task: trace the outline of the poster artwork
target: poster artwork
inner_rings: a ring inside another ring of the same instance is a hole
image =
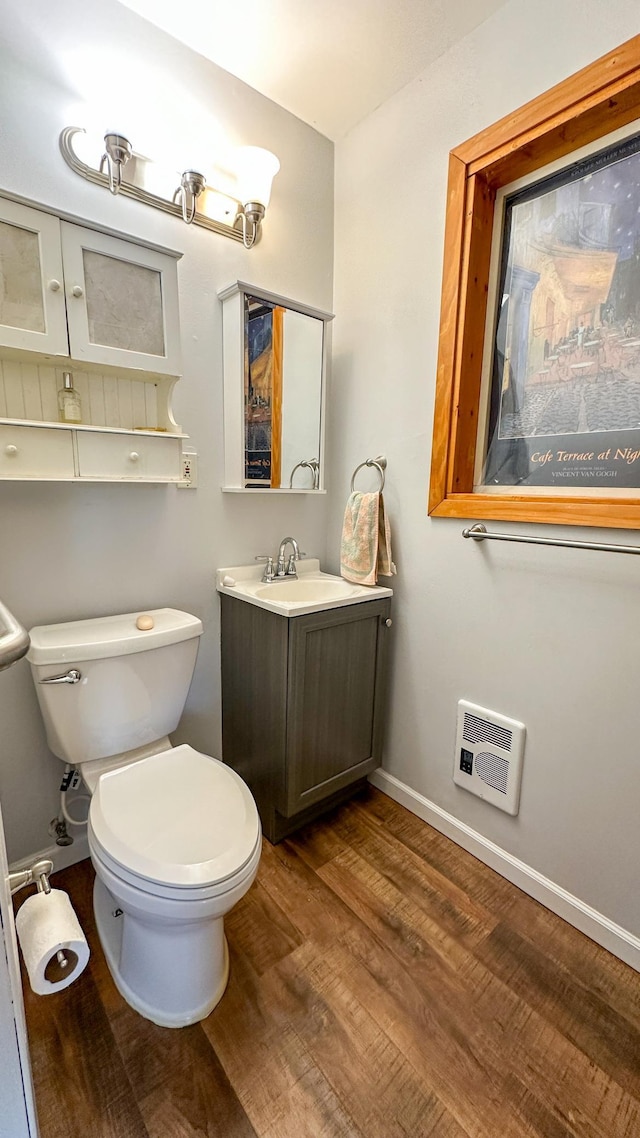
[[[496,325],[491,367],[491,389],[486,456],[482,481],[485,485],[544,486],[565,489],[591,487],[619,488],[640,487],[640,135],[590,157],[506,199]]]
[[[247,484],[270,485],[271,475],[272,421],[273,317],[272,309],[266,305],[250,304],[251,298],[247,298],[246,340],[245,393],[245,480]]]

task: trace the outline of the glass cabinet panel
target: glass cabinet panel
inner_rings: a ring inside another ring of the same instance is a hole
[[[165,354],[161,274],[156,270],[111,257],[91,250],[83,249],[83,257],[89,339],[90,343],[160,356]]]
[[[63,274],[59,236],[59,222],[57,218],[12,201],[0,199],[0,345],[55,354],[67,354],[68,344],[64,306]]]
[[[0,323],[11,327],[27,329],[41,333],[45,332],[45,321],[38,234],[5,222],[0,222]]]

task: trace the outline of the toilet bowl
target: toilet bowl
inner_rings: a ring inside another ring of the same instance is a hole
[[[167,734],[177,726],[194,668],[201,623],[190,615],[167,609],[149,612],[153,629],[138,630],[135,614],[33,628],[29,658],[50,746],[59,757],[79,768],[91,796],[88,825],[89,850],[96,873],[94,907],[99,937],[113,980],[125,1000],[144,1017],[164,1027],[180,1027],[196,1022],[211,1013],[226,988],[229,964],[223,924],[224,916],[246,892],[257,874],[261,850],[261,833],[257,807],[247,786],[231,767],[187,745],[172,747]],[[115,740],[129,742],[129,747],[110,754]]]

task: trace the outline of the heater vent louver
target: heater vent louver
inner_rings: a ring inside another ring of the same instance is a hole
[[[480,778],[488,785],[505,795],[507,791],[508,779],[510,766],[509,761],[497,755],[481,751],[476,757],[475,767]]]
[[[455,783],[486,801],[513,815],[518,814],[524,743],[526,730],[522,723],[465,701],[458,702],[458,715],[453,777]]]
[[[513,732],[502,727],[497,724],[478,717],[467,712],[464,716],[464,728],[463,735],[466,740],[475,743],[489,742],[505,750],[511,750]]]

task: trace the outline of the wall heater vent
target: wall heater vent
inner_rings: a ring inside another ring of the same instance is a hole
[[[518,814],[525,737],[526,731],[524,724],[461,699],[458,704],[458,714],[453,779],[456,784],[512,815]]]

